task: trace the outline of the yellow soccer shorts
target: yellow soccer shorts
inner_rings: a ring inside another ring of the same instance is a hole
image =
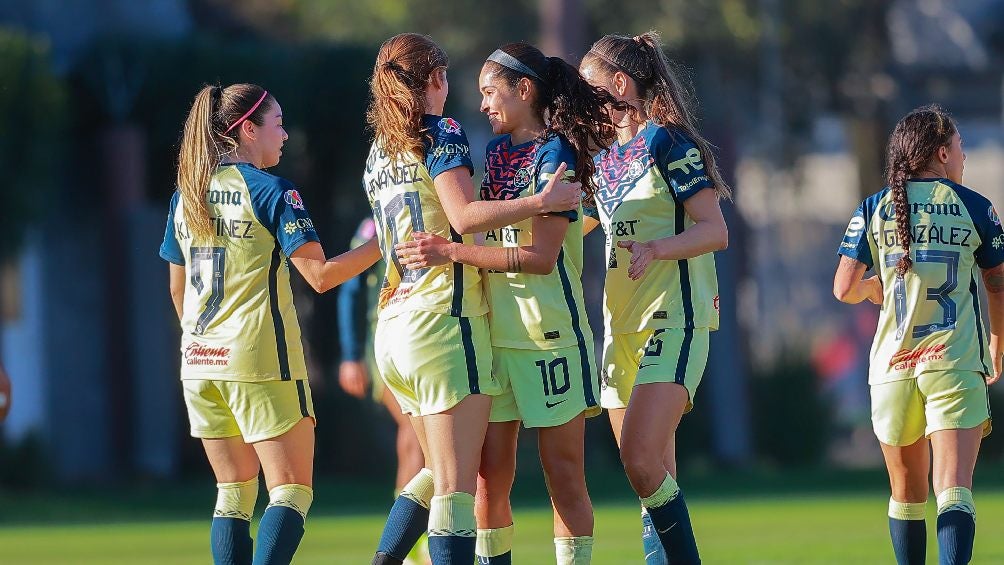
[[[975,428],[982,425],[984,438],[991,432],[991,419],[987,387],[982,373],[971,371],[932,371],[919,373],[916,378],[871,385],[872,419],[875,434],[882,443],[893,446],[907,446],[939,430]]]
[[[689,412],[693,407],[694,398],[706,367],[709,353],[710,333],[709,328],[669,328],[622,334],[605,335],[601,377],[601,404],[603,408],[612,409],[626,408],[634,386],[640,384],[667,382],[680,384],[687,389],[690,399],[684,412]]]
[[[287,432],[302,419],[307,417],[316,422],[309,385],[306,380],[279,380],[255,382],[186,379],[181,381],[190,424],[191,434],[195,438],[214,439],[241,436],[246,443],[252,443],[277,437]]]
[[[559,426],[568,422],[584,412],[587,418],[598,415],[601,411],[596,394],[598,389],[593,348],[592,343],[550,350],[534,350],[493,347],[493,364],[495,376],[502,386],[503,393],[493,398],[490,422],[498,422],[521,420],[526,428]]]
[[[410,311],[388,319],[379,319],[375,333],[375,355],[378,372],[399,403],[403,413],[418,416],[440,413],[453,407],[470,394],[482,394],[494,396],[501,392],[501,387],[491,374],[492,360],[487,315],[470,318],[420,311]]]

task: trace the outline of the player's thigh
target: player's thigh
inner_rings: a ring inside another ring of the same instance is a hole
[[[406,313],[387,320],[380,320],[377,327],[376,354],[379,371],[405,413],[415,416],[425,416],[449,410],[470,395],[496,395],[502,389],[492,375],[492,360],[487,317],[460,318],[436,313],[416,311]]]
[[[305,418],[281,435],[260,441],[253,444],[262,466],[267,486],[270,489],[283,484],[298,484],[312,486],[315,439],[313,422],[309,419]]]
[[[253,447],[243,441],[240,436],[226,438],[212,439],[202,439],[202,443],[209,462],[218,483],[234,483],[247,481],[258,476],[259,470],[259,460]]]
[[[662,463],[667,445],[677,429],[684,413],[690,402],[689,392],[683,385],[670,382],[656,382],[635,385],[624,419],[621,435],[621,447],[622,459],[625,465],[643,465],[650,460]]]
[[[496,364],[507,375],[523,425],[529,428],[536,428],[560,426],[583,414],[590,418],[601,412],[597,396],[593,349],[587,344],[582,345],[548,350],[497,348],[493,351]]]
[[[571,420],[561,425],[550,427],[542,427],[538,429],[538,447],[541,463],[550,492],[573,490],[583,495],[585,488],[584,463],[585,437],[585,415],[581,413]]]
[[[490,411],[491,397],[480,394],[472,394],[467,396],[454,406],[447,410],[422,417],[428,449],[429,459],[434,475],[436,495],[441,495],[461,491],[474,495],[476,488],[476,479]]]
[[[609,408],[607,412],[611,426],[612,432],[619,448],[621,444],[622,431],[624,419],[626,412],[626,408]]]
[[[926,422],[924,398],[918,387],[916,379],[905,379],[870,386],[872,424],[875,435],[882,444],[893,447],[908,447],[924,437]]]
[[[928,497],[928,481],[931,457],[930,445],[926,438],[921,437],[912,444],[901,446],[896,446],[880,443],[890,482],[890,487],[893,499],[899,502],[925,502]]]

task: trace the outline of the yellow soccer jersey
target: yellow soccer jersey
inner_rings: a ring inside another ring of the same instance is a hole
[[[182,319],[182,379],[207,379],[248,382],[307,379],[299,327],[289,281],[288,256],[305,243],[318,240],[313,224],[298,192],[290,182],[262,171],[247,163],[217,167],[205,196],[216,235],[207,241],[194,241],[184,219],[183,202],[177,191],[173,196],[160,255],[166,260],[185,267],[187,280]]]
[[[554,349],[578,345],[592,339],[585,312],[581,281],[583,248],[582,241],[582,223],[578,221],[578,210],[559,213],[570,220],[554,271],[547,275],[519,273],[491,272],[487,275],[492,344],[497,347],[521,349]],[[508,200],[531,195],[542,189],[562,162],[567,164],[566,175],[572,175],[576,157],[574,150],[566,139],[554,134],[543,140],[534,140],[514,146],[508,134],[492,140],[486,151],[486,170],[481,189],[481,200]],[[515,247],[532,245],[533,239],[531,218],[509,226],[485,233],[484,245],[492,247]]]
[[[896,276],[895,267],[903,252],[897,237],[895,211],[891,189],[886,188],[863,201],[851,219],[837,253],[860,261],[877,272],[883,285],[884,301],[871,351],[869,384],[877,384],[912,378],[925,371],[954,370],[990,373],[988,338],[981,311],[977,268],[988,269],[1004,263],[1004,231],[990,201],[974,191],[945,179],[911,179],[907,184],[912,242],[910,252],[914,265],[904,277]]]
[[[412,157],[404,161],[391,161],[376,142],[372,146],[367,160],[363,183],[371,206],[386,267],[379,299],[379,319],[389,318],[405,312],[417,310],[463,317],[483,315],[487,311],[479,269],[457,263],[414,270],[403,269],[394,251],[395,244],[409,239],[415,230],[439,235],[455,242],[474,243],[471,236],[461,236],[452,229],[434,186],[434,179],[441,173],[457,167],[465,167],[473,174],[469,145],[460,124],[452,118],[426,115],[422,121],[430,136],[425,155]]]
[[[685,212],[684,201],[701,190],[713,188],[698,147],[682,132],[672,127],[662,127],[649,121],[632,140],[622,145],[615,143],[596,157],[596,208],[586,211],[599,220],[606,234],[607,266],[604,295],[604,315],[605,329],[608,335],[672,328],[718,328],[719,319],[718,288],[714,256],[709,253],[690,259],[671,261],[653,261],[639,280],[631,280],[627,275],[631,254],[616,244],[622,240],[645,242],[680,234],[695,223]]]

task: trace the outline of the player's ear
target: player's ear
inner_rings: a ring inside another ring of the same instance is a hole
[[[628,83],[628,77],[624,72],[620,71],[616,71],[613,76],[613,84],[614,90],[617,95],[622,97],[625,95]]]
[[[949,159],[949,146],[943,145],[938,148],[937,152],[937,156],[939,160],[942,164],[946,164]]]

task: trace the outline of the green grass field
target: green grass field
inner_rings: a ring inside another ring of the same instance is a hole
[[[0,564],[191,564],[208,562],[208,520],[192,516],[191,494],[177,495],[166,501],[142,493],[129,495],[133,508],[123,507],[122,502],[93,495],[27,496],[0,493]],[[775,491],[763,497],[731,493],[717,494],[704,490],[691,498],[691,510],[705,564],[759,563],[805,564],[810,563],[888,563],[893,562],[886,527],[886,494],[880,489],[789,496]],[[367,495],[364,489],[356,491],[345,511],[326,505],[310,515],[305,538],[294,562],[300,564],[365,564],[371,558],[384,518],[372,504],[358,505]],[[596,504],[596,543],[593,564],[641,563],[638,511],[626,497],[617,502],[605,497]],[[542,506],[516,506],[517,537],[514,552],[515,563],[553,563],[550,511]],[[1004,542],[996,517],[1004,515],[1004,490],[995,487],[977,492],[979,519],[974,563],[1004,563]],[[929,563],[937,563],[932,502],[929,512]],[[30,520],[17,519],[18,501],[34,506]],[[88,514],[105,517],[97,521]],[[54,521],[62,515],[64,524]]]

